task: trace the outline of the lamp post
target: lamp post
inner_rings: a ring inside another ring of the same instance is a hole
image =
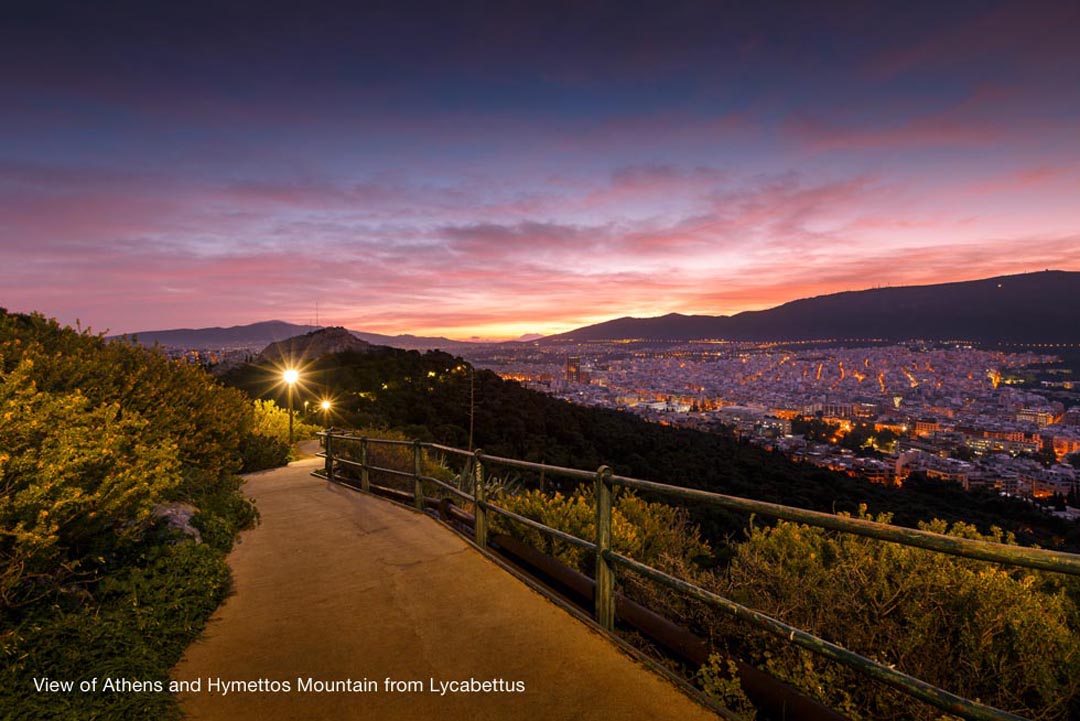
[[[331,406],[331,400],[321,400],[320,407],[322,408],[324,419],[324,427],[328,427],[328,416]]]
[[[283,377],[288,387],[288,402],[289,424],[289,447],[292,448],[294,439],[293,426],[293,388],[299,377],[298,371],[294,369],[288,369],[283,372]]]

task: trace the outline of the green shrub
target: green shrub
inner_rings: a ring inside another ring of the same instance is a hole
[[[414,470],[414,450],[411,444],[396,444],[367,443],[367,463],[371,466],[412,474]],[[424,450],[421,456],[421,474],[447,482],[455,481],[455,474],[446,464],[441,455]],[[413,482],[411,478],[381,471],[370,471],[369,479],[372,484],[413,492]],[[401,431],[372,428],[364,428],[350,432],[353,436],[379,440],[408,441],[412,440]],[[335,456],[359,462],[361,458],[360,441],[335,440],[333,450]],[[359,483],[360,472],[358,468],[343,465],[337,472],[343,477],[352,479],[353,483]],[[424,492],[437,495],[437,490],[428,485]]]
[[[254,424],[254,409],[240,392],[219,385],[201,369],[169,360],[162,353],[59,326],[39,315],[9,314],[0,308],[0,628],[0,655],[0,705],[4,718],[118,719],[175,717],[179,713],[170,694],[36,694],[34,677],[74,680],[96,676],[161,681],[223,597],[229,580],[224,555],[237,531],[257,521],[256,509],[239,491],[240,442]],[[176,500],[199,508],[192,522],[202,530],[207,544],[180,542],[152,519],[155,505]]]
[[[737,666],[734,661],[724,658],[717,654],[711,654],[707,663],[700,668],[695,679],[704,693],[720,702],[722,706],[728,710],[731,717],[738,721],[755,721],[757,717],[756,708],[746,695],[740,683]]]
[[[38,719],[124,721],[137,718],[176,719],[181,715],[170,693],[37,693],[33,683],[35,677],[69,680],[117,678],[159,681],[167,688],[169,670],[177,663],[187,645],[195,638],[229,589],[229,573],[222,554],[206,545],[185,543],[147,549],[142,566],[131,568],[102,582],[93,603],[65,610],[58,606],[43,608],[0,638],[0,649],[5,663],[0,664],[0,708],[5,709],[4,719],[34,721]]]
[[[690,522],[685,511],[660,503],[649,503],[631,492],[618,490],[615,494],[612,511],[612,546],[614,550],[647,564],[656,564],[669,557],[689,560],[710,554],[710,548]],[[592,486],[585,484],[569,495],[558,492],[550,495],[536,489],[517,494],[498,494],[492,501],[508,510],[583,539],[592,541],[596,534],[595,492]],[[500,516],[494,516],[493,529],[513,536],[587,574],[593,574],[593,555],[578,547]]]
[[[1033,719],[1063,719],[1074,717],[1080,682],[1080,640],[1075,629],[1076,607],[1063,591],[1045,592],[1050,586],[1041,573],[964,559],[915,548],[781,521],[772,527],[752,527],[746,542],[738,546],[730,568],[727,591],[739,602],[957,694]],[[856,719],[935,719],[942,713],[912,701],[909,697],[867,681],[850,670],[764,634],[750,634],[745,646],[760,666]],[[1010,540],[998,532],[982,537],[972,526],[935,521],[922,527],[933,532],[1000,542]],[[734,632],[734,623],[721,624]],[[888,515],[874,520],[889,522]]]
[[[682,510],[647,502],[632,493],[618,493],[612,511],[612,544],[615,550],[950,691],[1034,719],[1076,718],[1080,675],[1080,636],[1076,635],[1078,611],[1070,595],[1076,586],[1054,575],[1019,570],[787,522],[769,526],[752,525],[745,542],[733,544],[731,564],[725,571],[708,570],[699,563],[711,552]],[[941,719],[942,712],[764,632],[755,631],[715,609],[623,570],[618,576],[627,595],[708,637],[721,652],[698,671],[698,685],[747,719],[754,716],[722,655],[744,658],[854,719]],[[595,506],[591,486],[585,486],[574,493],[546,495],[538,491],[496,496],[497,505],[584,539],[595,537]],[[499,532],[508,533],[588,574],[593,572],[592,554],[496,515],[492,525]],[[922,527],[934,532],[1001,542],[1012,542],[998,531],[983,537],[972,526],[935,521]],[[890,522],[888,515],[873,520]]]
[[[61,584],[96,576],[109,556],[142,537],[152,524],[150,514],[154,504],[166,499],[182,484],[176,445],[166,438],[148,439],[149,422],[136,413],[124,413],[119,404],[94,405],[80,391],[50,392],[39,389],[32,370],[46,361],[38,351],[26,354],[13,369],[0,375],[0,482],[0,560],[0,616],[42,598],[46,598]]]
[[[284,466],[289,462],[290,450],[288,443],[273,437],[248,432],[241,440],[240,448],[242,460],[241,473],[249,473]]]
[[[255,399],[252,404],[253,412],[253,420],[251,428],[251,432],[259,436],[274,439],[288,447],[289,441],[289,411],[285,408],[278,407],[273,400]],[[302,421],[298,412],[294,410],[293,417],[293,440],[303,440],[312,438],[317,431],[322,429],[318,426],[309,424]]]

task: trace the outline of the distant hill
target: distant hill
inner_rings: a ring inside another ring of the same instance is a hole
[[[1035,343],[1080,342],[1080,272],[1046,271],[964,282],[844,292],[793,301],[768,310],[744,312],[731,316],[688,316],[675,313],[653,318],[621,318],[542,339],[541,343],[627,339],[674,340],[722,339],[755,341],[788,340],[863,339],[905,340],[915,338],[933,340],[968,340],[988,344],[1006,342]]]
[[[146,331],[130,334],[142,345],[150,346],[156,343],[169,347],[185,348],[209,348],[248,347],[258,350],[272,343],[319,330],[319,326],[295,324],[274,320],[238,326]],[[424,337],[409,335],[392,336],[354,331],[348,331],[354,336],[372,345],[384,345],[408,350],[455,349],[469,346],[465,342],[439,337]]]
[[[226,347],[236,345],[264,345],[315,330],[316,326],[294,324],[275,320],[243,325],[224,327],[213,327],[196,329],[188,328],[165,330],[142,331],[126,335],[136,339],[140,344],[149,346],[156,343],[166,346],[188,348]]]
[[[349,351],[366,352],[373,348],[372,344],[358,338],[342,327],[331,327],[317,330],[269,344],[259,355],[255,362],[284,362],[291,363],[320,358],[325,355]]]

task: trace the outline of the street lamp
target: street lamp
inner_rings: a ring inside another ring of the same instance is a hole
[[[288,387],[288,402],[289,424],[289,447],[292,448],[294,439],[293,426],[293,388],[299,378],[299,374],[297,370],[293,369],[286,369],[283,374],[284,380]]]
[[[322,408],[324,417],[324,427],[328,427],[328,415],[332,404],[330,400],[325,399],[321,401],[320,406]]]

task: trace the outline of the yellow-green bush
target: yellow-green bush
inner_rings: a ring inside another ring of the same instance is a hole
[[[722,707],[728,710],[730,717],[739,721],[755,721],[757,717],[757,710],[745,693],[740,682],[736,663],[732,660],[713,653],[699,670],[695,679],[704,693],[718,701]]]
[[[367,444],[367,463],[372,466],[413,474],[414,468],[414,450],[410,439],[402,431],[371,428],[364,428],[349,432],[352,436],[378,440],[407,441],[408,444],[395,443],[391,444],[372,442]],[[441,455],[424,450],[421,455],[421,474],[447,482],[454,480],[455,474],[446,464]],[[380,471],[370,471],[369,476],[370,483],[413,492],[413,482],[410,478]],[[332,443],[334,456],[359,462],[361,458],[360,441],[335,439]],[[360,477],[360,468],[342,465],[338,473],[358,481]],[[439,495],[430,485],[425,491],[430,495]]]
[[[36,361],[27,355],[9,372],[0,375],[0,524],[0,610],[16,608],[53,593],[59,583],[91,577],[117,546],[139,539],[150,524],[152,506],[168,497],[181,483],[177,446],[165,438],[148,439],[148,421],[136,413],[124,414],[117,403],[92,407],[88,398],[79,391],[54,393],[40,391],[31,374]]]
[[[281,442],[288,443],[289,439],[289,411],[285,408],[278,407],[272,399],[265,400],[257,399],[253,401],[253,420],[251,431],[255,434],[276,439]],[[293,439],[302,440],[313,438],[315,434],[321,427],[303,422],[300,418],[298,413],[294,411],[293,418]]]
[[[34,692],[33,677],[75,678],[111,669],[134,678],[163,678],[228,589],[228,570],[223,558],[237,530],[255,521],[254,509],[239,491],[240,442],[253,424],[253,408],[240,392],[221,386],[200,368],[172,361],[159,352],[64,327],[39,315],[10,314],[0,308],[0,628],[0,657],[0,707],[12,718],[166,718],[180,715],[170,695],[101,695],[81,700]],[[191,523],[203,530],[205,544],[177,543],[177,536],[151,520],[154,505],[176,500],[199,508]]]
[[[618,491],[615,495],[612,511],[612,549],[646,563],[655,564],[667,557],[688,560],[711,553],[708,544],[702,540],[696,527],[690,523],[685,511],[664,504],[647,502],[632,492]],[[517,494],[500,494],[491,499],[498,505],[518,514],[586,540],[594,540],[596,535],[595,493],[593,487],[585,485],[568,495],[559,492],[549,495],[536,489]],[[497,532],[508,533],[582,571],[591,574],[593,570],[593,557],[584,550],[556,539],[549,535],[496,515],[493,527]]]
[[[1045,574],[979,562],[788,522],[768,526],[752,525],[744,542],[735,544],[731,566],[723,572],[704,569],[694,561],[710,551],[682,510],[645,501],[631,492],[616,495],[612,515],[612,545],[617,551],[948,690],[1035,720],[1076,718],[1080,676],[1080,637],[1076,633],[1077,609],[1062,583]],[[854,719],[941,719],[942,712],[773,636],[754,630],[718,611],[625,571],[618,575],[626,593],[711,639],[719,651],[746,659]],[[571,494],[531,492],[493,495],[495,504],[586,540],[595,537],[595,507],[592,488],[586,486]],[[510,534],[584,572],[593,572],[592,554],[497,515],[493,519],[495,531]],[[749,719],[754,716],[721,654],[699,671],[699,686]],[[973,526],[935,521],[922,527],[933,532],[1011,543],[999,530],[982,537]],[[873,520],[889,523],[888,515]]]
[[[1048,581],[1042,573],[960,558],[911,547],[781,521],[772,527],[751,527],[748,539],[737,547],[726,584],[728,594],[744,604],[952,692],[1033,719],[1073,718],[1080,684],[1080,639],[1075,630],[1076,607],[1061,589],[1047,593]],[[856,719],[936,719],[942,714],[897,692],[874,684],[846,668],[764,634],[751,634],[745,643],[757,664]],[[922,526],[934,532],[1000,542],[1010,540],[997,531],[983,537],[970,525],[935,522]],[[732,623],[718,622],[732,632],[739,632]],[[889,522],[888,515],[874,520]]]

